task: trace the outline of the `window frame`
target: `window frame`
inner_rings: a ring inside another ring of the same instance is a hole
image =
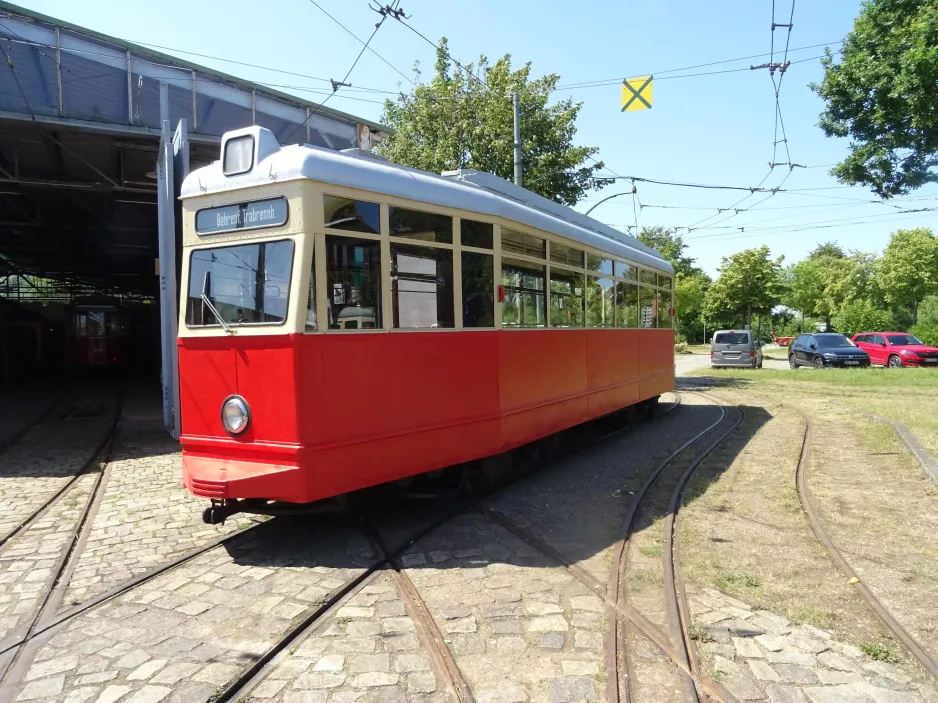
[[[297,269],[297,259],[303,254],[295,236],[273,236],[260,239],[248,238],[232,241],[219,240],[188,248],[188,255],[186,263],[186,286],[191,285],[192,277],[192,257],[201,251],[223,248],[233,248],[241,246],[257,246],[289,242],[292,247],[290,268],[287,278],[288,292],[286,297],[287,305],[285,314],[282,320],[278,322],[229,323],[230,329],[254,329],[266,327],[283,327],[290,323],[295,303],[294,298],[296,287],[302,283],[302,273],[299,281],[294,281],[294,273]],[[182,321],[187,331],[209,330],[213,332],[225,328],[222,324],[218,322],[212,324],[192,325],[187,322],[189,298],[189,288],[185,287],[186,305],[180,305],[182,316]]]
[[[656,329],[637,327],[591,327],[587,324],[589,276],[613,280],[613,321],[618,320],[615,289],[621,283],[651,289],[653,296],[663,295],[669,303],[667,309],[658,311],[658,315],[669,315],[674,306],[674,275],[605,250],[521,223],[483,214],[331,184],[321,184],[314,192],[315,206],[306,210],[313,215],[305,229],[312,241],[304,248],[312,250],[312,254],[304,252],[303,265],[313,255],[310,272],[315,277],[318,330],[305,330],[306,334],[408,333],[531,330],[559,330]],[[393,314],[391,276],[391,242],[405,245],[444,249],[452,251],[453,273],[454,328],[393,328]],[[328,292],[326,288],[326,235],[358,238],[380,242],[381,272],[382,318],[386,323],[383,329],[329,329],[324,321],[328,320]],[[502,319],[503,303],[498,301],[498,290],[502,280],[502,261],[507,258],[544,267],[545,284],[544,297],[545,325],[540,327],[504,327]],[[464,327],[462,256],[463,251],[493,256],[493,297],[495,305],[492,327]],[[551,272],[555,268],[581,274],[583,278],[583,327],[555,326],[551,324]],[[420,240],[390,235],[390,207],[399,207],[452,218],[453,243]],[[326,196],[376,203],[379,207],[379,233],[371,233],[325,227],[324,206]],[[543,257],[503,251],[502,234],[505,229],[545,241]],[[492,249],[462,245],[462,225],[463,219],[491,225],[493,229]],[[555,244],[583,252],[582,267],[551,261],[551,247]],[[671,288],[641,282],[640,269],[656,274],[656,284],[663,278],[671,279]],[[589,266],[591,257],[612,261],[612,273],[591,270]],[[627,277],[617,272],[625,265],[633,277]],[[673,330],[674,317],[669,328]]]

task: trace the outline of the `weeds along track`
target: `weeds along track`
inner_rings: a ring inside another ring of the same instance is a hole
[[[809,483],[809,470],[813,445],[814,425],[810,417],[802,411],[795,408],[804,421],[804,433],[801,451],[796,471],[797,490],[801,504],[812,530],[828,551],[837,568],[850,580],[854,587],[869,604],[888,631],[900,641],[933,678],[938,679],[938,663],[886,608],[859,577],[845,557],[832,540],[819,516]]]

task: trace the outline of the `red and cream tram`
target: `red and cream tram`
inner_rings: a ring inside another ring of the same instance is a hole
[[[184,483],[193,494],[214,500],[218,517],[243,509],[262,512],[266,500],[303,504],[497,454],[673,390],[673,269],[659,254],[629,236],[487,173],[461,171],[437,175],[398,166],[361,151],[336,152],[309,146],[281,147],[268,129],[254,127],[225,134],[220,161],[191,173],[182,186],[184,237],[183,289],[178,339]]]

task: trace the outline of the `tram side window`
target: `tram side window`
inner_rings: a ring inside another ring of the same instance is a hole
[[[452,251],[448,249],[407,245],[391,242],[391,275],[394,328],[454,328],[454,300]]]
[[[610,279],[588,276],[587,297],[586,307],[587,313],[587,326],[598,328],[615,327],[613,297],[614,281]]]
[[[501,233],[501,244],[503,252],[543,259],[546,257],[546,240],[502,227]]]
[[[461,242],[462,246],[493,250],[493,224],[463,219],[461,222]]]
[[[278,324],[286,321],[294,248],[293,241],[288,240],[193,250],[190,257],[186,320],[187,326],[221,326],[219,317],[228,325],[251,324]],[[205,302],[203,294],[211,304]]]
[[[595,254],[587,254],[587,269],[592,272],[604,274],[609,276],[613,275],[613,261],[611,260]]]
[[[640,327],[645,328],[655,328],[657,324],[657,298],[655,290],[647,287],[642,286],[639,290],[640,302]]]
[[[571,247],[553,242],[550,243],[550,258],[551,262],[582,268],[584,264],[584,252]]]
[[[616,261],[615,264],[615,275],[628,280],[637,280],[637,271],[636,267],[630,265],[622,262]]]
[[[324,226],[328,228],[376,234],[380,234],[380,206],[376,203],[334,196],[323,195],[324,211]]]
[[[671,292],[658,290],[657,293],[657,312],[658,310],[657,322],[659,328],[672,328],[672,320],[670,315],[671,301]]]
[[[463,326],[467,328],[481,328],[494,326],[494,265],[493,256],[464,250],[461,254],[462,274],[463,318]]]
[[[553,268],[550,275],[550,309],[551,327],[584,327],[584,274],[576,272]]]
[[[453,240],[453,218],[449,216],[392,206],[389,208],[390,236],[426,241],[451,244]]]
[[[546,327],[545,288],[545,266],[522,261],[502,258],[501,280],[505,293],[502,309],[502,327]]]
[[[318,329],[317,318],[315,293],[316,289],[315,260],[315,252],[312,258],[311,266],[305,326],[306,331],[313,331]]]
[[[637,328],[639,319],[639,303],[638,286],[632,283],[620,282],[616,282],[615,286],[616,316],[616,327],[621,328]]]
[[[326,240],[327,259],[326,264],[329,319],[329,329],[382,329],[380,241],[327,235]]]

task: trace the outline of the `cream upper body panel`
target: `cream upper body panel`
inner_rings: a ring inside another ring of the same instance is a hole
[[[493,218],[507,226],[518,224],[672,275],[673,267],[656,252],[636,239],[572,210],[491,175],[468,171],[442,176],[392,164],[361,152],[345,153],[309,146],[290,146],[281,148],[269,131],[259,126],[226,134],[222,144],[223,154],[227,142],[250,135],[255,139],[249,170],[244,173],[225,175],[222,160],[191,172],[181,186],[181,198],[188,218],[185,243],[190,246],[211,239],[221,242],[221,237],[258,236],[258,230],[246,230],[224,235],[197,236],[194,225],[195,213],[203,208],[273,197],[291,190],[290,205],[298,197],[303,208],[302,189],[289,188],[303,181],[316,181],[327,189],[330,185],[372,194],[372,198],[382,195]],[[297,218],[292,209],[284,233],[302,231],[304,221],[301,212]],[[306,231],[320,228],[310,225]]]

